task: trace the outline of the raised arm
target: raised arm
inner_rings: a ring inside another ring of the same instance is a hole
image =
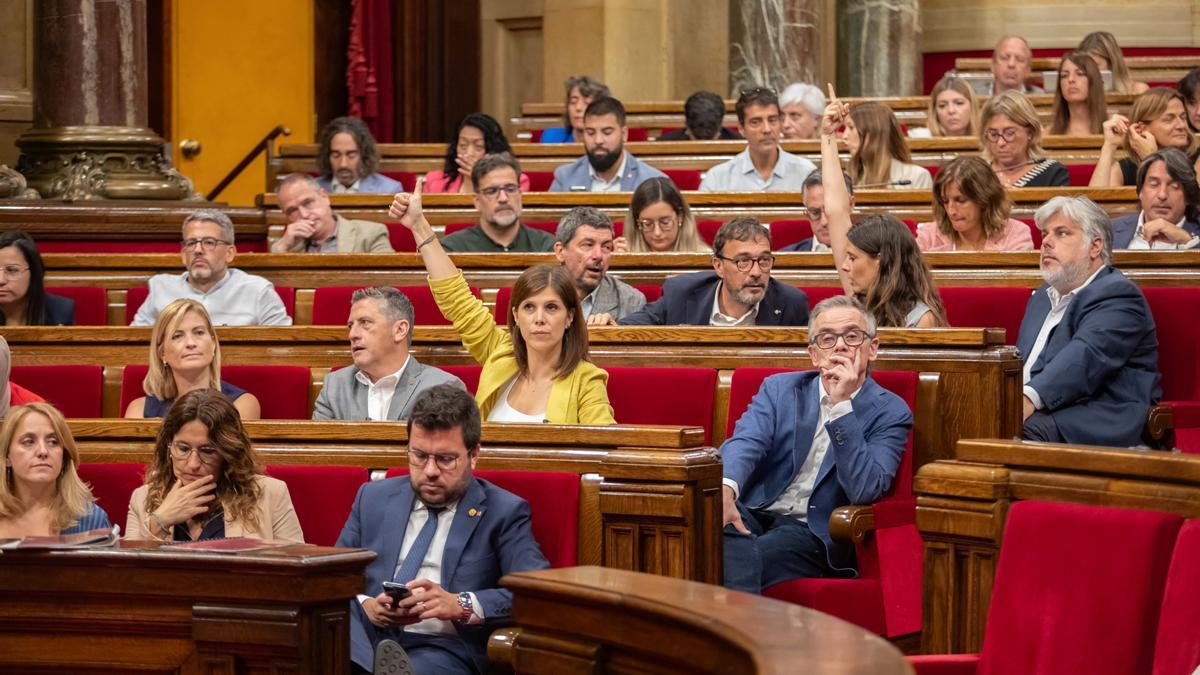
[[[1117,150],[1122,144],[1129,129],[1128,121],[1123,115],[1115,114],[1102,124],[1104,139],[1101,152],[1089,183],[1089,187],[1116,187],[1122,185],[1123,181],[1115,155]]]
[[[458,274],[458,269],[443,248],[435,234],[432,227],[424,216],[422,206],[422,194],[424,179],[419,178],[414,193],[397,193],[389,210],[389,215],[397,219],[411,231],[417,243],[417,250],[421,255],[431,281],[452,277]]]
[[[835,264],[845,293],[852,294],[847,276],[842,271],[842,264],[845,258],[848,232],[852,224],[851,215],[850,197],[844,182],[838,149],[836,131],[850,111],[848,105],[837,98],[833,86],[829,84],[829,102],[821,121],[821,169],[826,213],[829,221],[830,242]]]

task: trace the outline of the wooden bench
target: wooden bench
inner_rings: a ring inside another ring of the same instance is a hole
[[[1200,55],[1181,55],[1177,56],[1124,56],[1131,78],[1135,81],[1158,83],[1169,82],[1174,83],[1186,76],[1191,69],[1200,67]],[[989,57],[957,57],[955,61],[955,70],[962,72],[983,74],[991,72],[992,62]],[[1033,57],[1030,66],[1032,71],[1038,73],[1047,71],[1056,73],[1059,68],[1062,57]],[[1109,92],[1110,105],[1115,95]]]

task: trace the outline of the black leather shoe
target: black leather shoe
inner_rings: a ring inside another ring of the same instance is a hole
[[[393,640],[386,639],[379,642],[375,649],[373,671],[377,675],[415,675],[408,656],[399,643]]]

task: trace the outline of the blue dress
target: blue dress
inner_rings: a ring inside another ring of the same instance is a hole
[[[62,535],[68,535],[83,532],[94,529],[111,529],[112,525],[105,511],[93,501],[89,512],[82,517],[75,525],[64,529],[58,534]]]
[[[147,394],[144,402],[143,417],[148,418],[163,418],[175,399],[161,400],[152,395]],[[231,384],[226,381],[221,381],[221,391],[231,403],[247,391]]]

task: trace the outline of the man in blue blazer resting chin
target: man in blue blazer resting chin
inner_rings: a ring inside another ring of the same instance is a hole
[[[874,317],[856,300],[848,296],[836,296],[817,303],[809,322],[810,355],[816,370],[775,375],[767,378],[721,449],[724,471],[724,586],[758,594],[767,586],[798,578],[855,576],[853,548],[830,539],[828,521],[833,510],[842,505],[871,503],[886,494],[898,469],[913,419],[905,402],[873,381],[869,372],[878,350]]]

